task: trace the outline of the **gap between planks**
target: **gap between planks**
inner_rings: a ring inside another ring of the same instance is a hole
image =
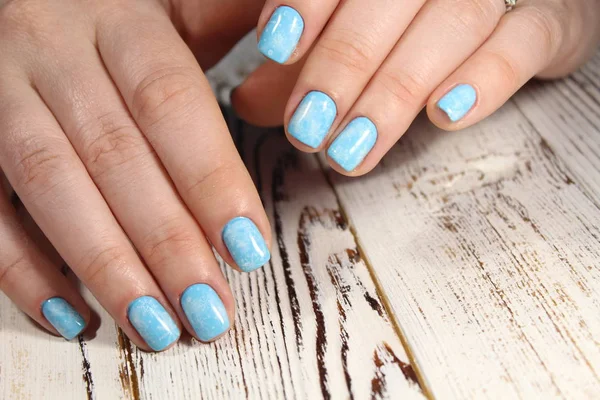
[[[398,322],[388,297],[382,286],[371,261],[366,251],[364,250],[362,241],[358,235],[352,222],[340,198],[340,196],[327,171],[329,167],[325,165],[323,158],[315,153],[315,157],[326,179],[335,196],[340,211],[347,224],[357,246],[358,251],[364,261],[377,292],[383,304],[386,311],[390,317],[390,321],[404,348],[410,363],[418,380],[419,386],[428,400],[435,400],[421,367],[413,353],[412,349]]]

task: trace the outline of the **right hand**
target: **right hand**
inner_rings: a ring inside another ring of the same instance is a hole
[[[86,1],[0,0],[0,167],[30,214],[61,256],[136,345],[147,350],[162,351],[178,341],[182,325],[199,340],[212,341],[227,331],[234,320],[234,302],[230,290],[213,254],[211,244],[228,263],[246,272],[267,263],[271,229],[255,188],[237,152],[217,104],[198,62],[205,68],[216,62],[240,37],[255,25],[262,3],[255,0],[189,0],[177,5],[166,0],[130,1]],[[69,339],[81,333],[89,321],[90,310],[78,292],[27,235],[5,193],[0,198],[0,289],[40,325]]]

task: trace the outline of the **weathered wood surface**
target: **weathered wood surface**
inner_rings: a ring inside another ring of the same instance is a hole
[[[0,397],[29,399],[52,398],[153,398],[158,399],[291,398],[391,398],[392,394],[418,399],[424,396],[395,327],[386,310],[339,207],[333,191],[315,157],[301,154],[292,149],[279,130],[249,132],[240,126],[237,133],[245,159],[254,172],[276,235],[272,262],[256,274],[240,274],[224,266],[224,270],[231,285],[237,302],[236,325],[232,332],[215,344],[203,345],[188,338],[167,353],[151,354],[138,351],[116,327],[109,317],[87,292],[86,296],[102,322],[94,337],[81,338],[78,343],[66,343],[39,330],[3,296],[0,300]]]
[[[353,182],[332,172],[330,176],[359,241],[383,289],[418,368],[432,394],[441,398],[600,398],[600,390],[600,59],[598,55],[591,63],[569,79],[549,84],[532,83],[488,120],[466,131],[450,134],[441,132],[422,119],[416,121],[412,128],[371,175]]]
[[[91,334],[69,344],[38,329],[5,298],[0,295],[0,399],[102,399],[349,398],[597,398],[600,394],[600,55],[578,73],[560,82],[531,84],[490,119],[464,132],[444,134],[420,118],[375,171],[362,179],[348,179],[331,172],[319,158],[294,151],[277,130],[263,131],[232,124],[240,150],[258,185],[275,233],[272,263],[257,273],[243,276],[224,267],[237,301],[236,327],[216,344],[202,345],[186,337],[171,351],[156,355],[137,351],[87,292],[83,292],[102,322]]]

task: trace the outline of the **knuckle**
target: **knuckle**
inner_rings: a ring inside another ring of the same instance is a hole
[[[189,68],[181,67],[169,67],[155,71],[143,79],[133,92],[132,107],[135,119],[148,126],[153,125],[173,115],[179,116],[194,111],[195,105],[202,94],[199,88],[197,73]]]
[[[25,256],[26,255],[22,254],[2,267],[0,267],[0,289],[4,288],[7,284],[11,284],[8,280],[9,276],[15,273],[19,274],[21,272],[27,268],[29,264],[28,264]]]
[[[450,16],[449,20],[453,21],[455,29],[461,33],[474,34],[480,37],[486,37],[496,25],[500,18],[505,13],[502,1],[496,0],[456,0],[460,3],[457,6],[454,2],[446,3],[443,13]]]
[[[552,58],[560,47],[564,32],[563,24],[561,22],[561,13],[563,12],[561,7],[551,6],[542,10],[537,7],[531,6],[522,8],[523,26],[530,31],[530,41],[534,41],[531,47],[543,57]],[[537,40],[532,39],[537,37]]]
[[[106,245],[103,249],[94,248],[87,252],[78,264],[81,266],[77,275],[89,286],[102,286],[108,284],[110,279],[112,279],[119,274],[123,275],[127,273],[128,267],[125,261],[124,252],[120,246],[114,245]]]
[[[18,155],[15,164],[14,173],[16,177],[15,187],[20,189],[24,196],[39,195],[48,191],[68,177],[68,175],[61,172],[68,170],[71,163],[70,156],[66,154],[65,150],[66,144],[62,140],[56,139],[40,138],[29,138],[26,142],[16,147]]]
[[[392,97],[392,101],[397,104],[411,109],[422,106],[426,99],[428,93],[427,86],[423,80],[415,75],[400,71],[394,71],[383,69],[377,79],[378,86]]]
[[[0,35],[5,37],[10,41],[18,39],[27,39],[25,40],[19,40],[19,44],[30,42],[49,45],[51,44],[59,30],[60,25],[56,19],[55,15],[49,7],[49,3],[38,0],[12,0],[0,7]]]
[[[363,73],[368,70],[373,61],[375,45],[367,35],[355,33],[348,31],[338,32],[324,37],[317,43],[318,52],[324,57],[337,65],[340,65],[353,74],[359,73]]]
[[[520,85],[521,79],[521,75],[513,60],[509,59],[504,53],[497,51],[488,51],[483,53],[484,57],[488,60],[486,65],[493,66],[495,74],[498,76],[500,81],[508,88],[516,90]]]
[[[93,177],[97,177],[109,171],[141,156],[148,155],[153,153],[151,146],[144,140],[133,122],[108,113],[89,120],[79,128],[77,135],[86,143],[83,147],[81,157]]]
[[[184,187],[184,193],[188,196],[198,201],[216,196],[221,192],[221,189],[230,185],[232,181],[232,177],[235,176],[237,168],[234,162],[230,161],[231,162],[223,162],[211,166],[209,170],[201,174],[190,175]]]
[[[167,218],[156,227],[142,240],[142,244],[139,249],[144,258],[152,267],[155,272],[157,267],[163,265],[167,265],[166,261],[174,257],[178,257],[198,251],[198,237],[192,232],[185,228],[186,224],[183,222],[181,217]]]

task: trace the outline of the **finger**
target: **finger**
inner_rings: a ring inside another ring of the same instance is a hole
[[[300,59],[308,50],[320,33],[339,3],[339,0],[291,0],[283,3],[279,0],[267,0],[259,19],[257,32],[259,36],[258,49],[263,55],[280,64],[292,63]]]
[[[383,156],[404,133],[425,104],[429,96],[442,81],[449,75],[488,38],[505,12],[504,2],[496,0],[468,0],[464,1],[430,0],[422,8],[389,56],[372,78],[369,84],[342,123],[335,138],[330,140],[328,154],[332,167],[346,175],[361,175],[373,169]],[[356,129],[361,126],[369,129]]]
[[[18,81],[9,81],[0,78],[0,91],[4,94],[0,107],[0,166],[27,209],[61,256],[134,342],[144,349],[162,350],[173,344],[179,337],[179,330],[174,313],[151,276],[145,268],[79,159],[51,113],[30,86]]]
[[[104,19],[99,28],[98,42],[101,55],[136,122],[158,155],[182,197],[213,245],[225,260],[247,272],[257,269],[269,260],[270,227],[254,185],[238,154],[210,87],[194,58],[173,27],[164,10],[141,3],[135,10]],[[240,236],[241,241],[233,242],[223,235],[225,226],[232,221],[239,221],[237,217],[246,217],[249,223],[243,225],[248,230]]]
[[[303,61],[292,65],[283,67],[273,63],[265,63],[258,68],[238,87],[231,93],[231,103],[238,116],[247,122],[256,126],[279,126],[283,124],[284,110],[298,76],[304,64]]]
[[[549,64],[557,55],[561,45],[561,38],[566,37],[564,30],[570,25],[562,20],[568,16],[553,7],[551,2],[536,0],[530,0],[520,4],[502,18],[497,28],[487,42],[437,88],[430,97],[427,106],[427,113],[432,122],[444,130],[457,130],[467,127],[485,118],[505,103],[516,91],[539,71]]]
[[[2,241],[0,248],[0,288],[16,305],[44,328],[69,340],[80,334],[89,322],[90,312],[85,302],[76,290],[51,262],[35,245],[28,236],[19,222],[14,209],[4,191],[0,187],[0,237]]]
[[[336,12],[312,50],[287,105],[285,117],[288,137],[295,146],[304,151],[313,152],[321,149],[327,136],[334,131],[389,53],[424,2],[423,0],[371,2],[367,4],[361,0],[347,0]]]
[[[181,200],[151,147],[137,127],[103,65],[95,48],[86,43],[71,43],[70,49],[79,55],[76,59],[56,57],[58,66],[47,64],[36,72],[45,78],[36,80],[36,87],[63,128],[96,185],[100,190],[118,221],[141,255],[149,269],[190,333],[203,341],[214,340],[228,330],[234,318],[234,302],[231,292],[204,234]],[[191,304],[210,302],[214,307],[203,308],[203,318],[190,319],[189,314],[194,308],[183,309],[182,302],[184,292],[202,297]],[[209,288],[201,291],[186,290],[197,283]],[[83,108],[79,104],[94,105]]]

